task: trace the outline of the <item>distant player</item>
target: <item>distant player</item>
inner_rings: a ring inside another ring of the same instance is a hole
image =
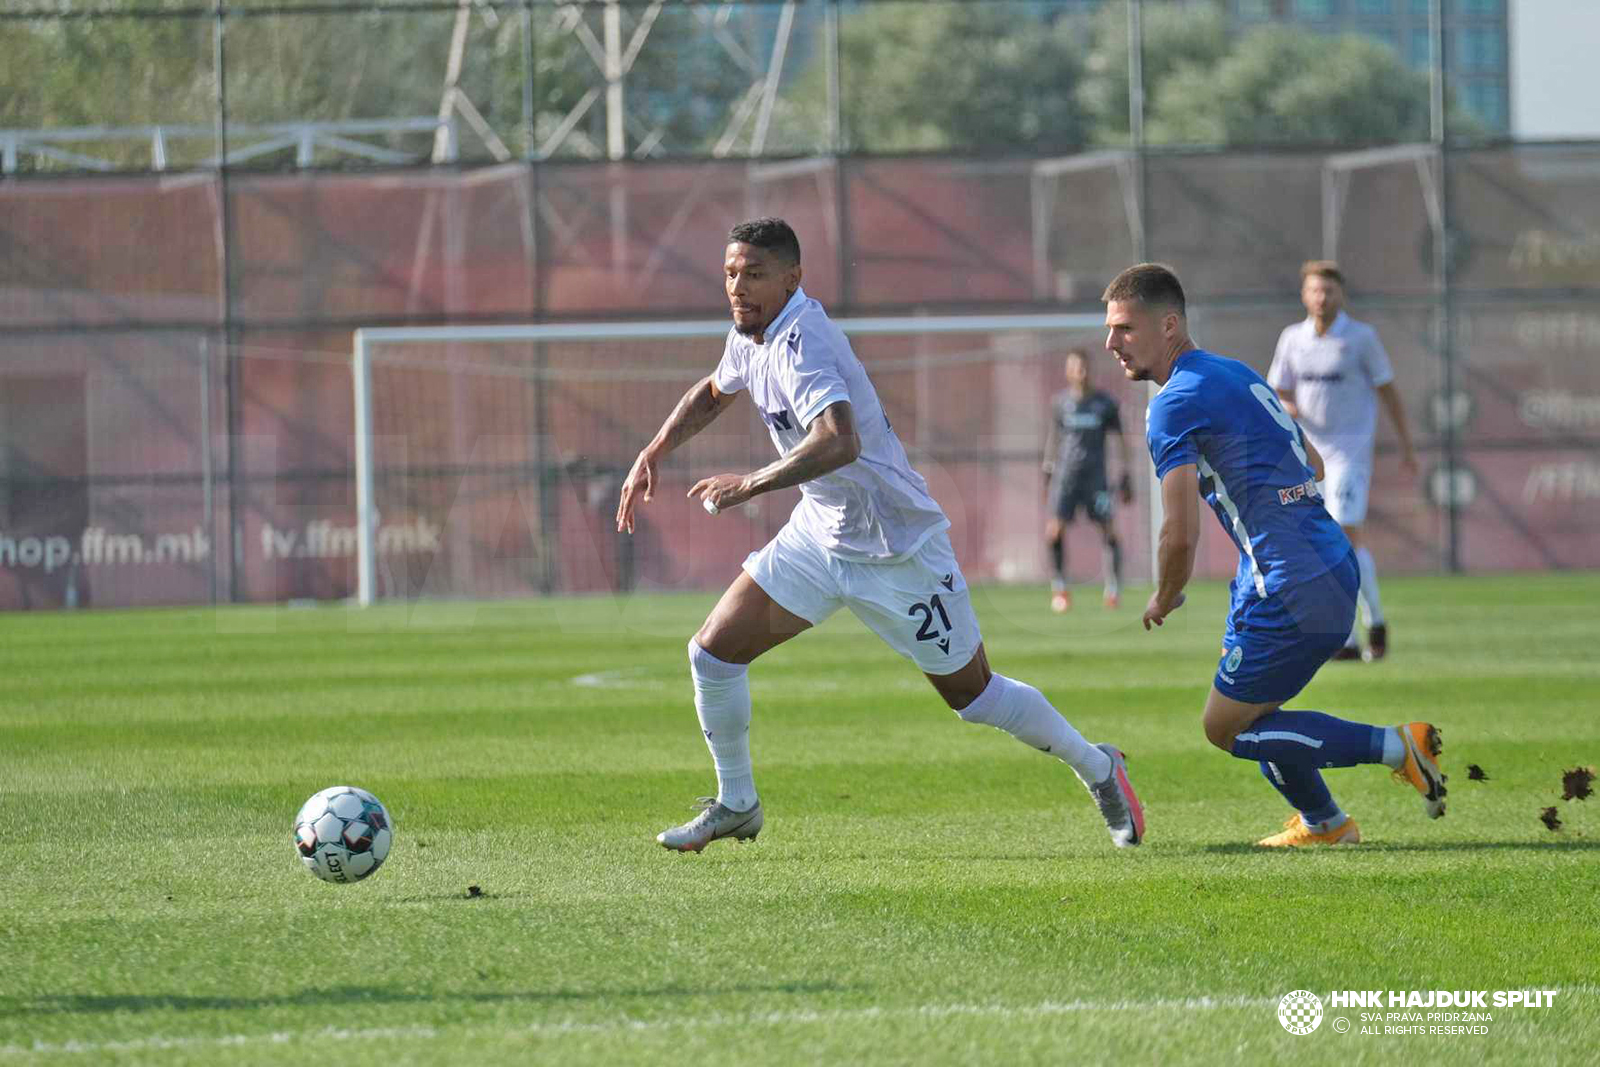
[[[660,459],[710,424],[744,390],[761,413],[781,458],[750,474],[722,474],[698,481],[687,493],[715,514],[773,490],[799,485],[802,498],[778,536],[752,555],[687,647],[696,708],[716,769],[718,793],[693,820],[659,833],[657,841],[668,849],[698,851],[717,838],[753,839],[764,825],[748,747],[751,706],[746,667],[757,657],[846,606],[890,646],[916,664],[951,708],[966,722],[989,724],[1069,764],[1091,791],[1116,846],[1137,846],[1144,835],[1144,816],[1116,747],[1089,744],[1034,687],[991,672],[965,583],[947,535],[948,520],[910,464],[867,375],[843,333],[801,288],[800,242],[784,220],[767,218],[741,223],[730,232],[723,269],[733,320],[717,370],[690,388],[636,460],[623,487],[616,516],[618,529],[632,531],[637,502],[650,500]]]
[[[1083,349],[1072,349],[1065,354],[1066,388],[1051,400],[1051,418],[1042,467],[1049,480],[1050,515],[1046,525],[1046,540],[1053,567],[1051,608],[1057,612],[1067,611],[1072,604],[1066,571],[1065,532],[1080,508],[1100,530],[1103,543],[1103,603],[1114,608],[1120,604],[1121,549],[1113,523],[1113,507],[1107,472],[1107,438],[1117,440],[1121,473],[1117,487],[1123,503],[1132,502],[1131,451],[1121,426],[1117,402],[1110,395],[1092,387],[1087,354]]]
[[[1382,762],[1420,792],[1431,818],[1445,814],[1446,779],[1437,763],[1442,748],[1437,728],[1421,721],[1386,728],[1343,720],[1320,712],[1279,710],[1341,646],[1353,622],[1360,573],[1350,543],[1319,500],[1320,455],[1305,440],[1268,383],[1246,365],[1196,348],[1188,335],[1185,299],[1177,277],[1162,265],[1142,264],[1123,271],[1105,290],[1109,349],[1130,379],[1155,381],[1162,388],[1148,404],[1147,440],[1159,480],[1165,518],[1159,534],[1157,587],[1142,616],[1147,631],[1184,603],[1200,530],[1197,499],[1203,495],[1240,551],[1220,660],[1202,718],[1208,741],[1234,756],[1254,762],[1296,811],[1283,831],[1258,842],[1273,847],[1359,843],[1359,827],[1332,799],[1319,768]]]
[[[1389,635],[1382,609],[1374,560],[1362,534],[1372,477],[1376,410],[1375,395],[1383,400],[1401,443],[1401,470],[1410,477],[1417,473],[1417,462],[1404,409],[1386,351],[1372,326],[1350,318],[1344,311],[1343,277],[1334,261],[1318,260],[1303,264],[1301,298],[1309,316],[1282,331],[1267,378],[1280,397],[1286,411],[1302,425],[1306,435],[1325,459],[1326,477],[1322,487],[1328,512],[1339,522],[1355,550],[1360,572],[1360,600],[1368,637],[1366,658],[1375,660],[1385,657]],[[1339,660],[1363,657],[1354,627],[1335,657]]]

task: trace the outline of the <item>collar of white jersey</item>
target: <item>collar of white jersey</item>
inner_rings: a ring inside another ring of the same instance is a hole
[[[1328,329],[1326,333],[1319,336],[1334,336],[1343,332],[1351,321],[1345,310],[1341,309]],[[1304,321],[1308,331],[1313,337],[1317,336],[1315,317],[1308,314]]]
[[[789,325],[789,321],[796,317],[808,298],[802,287],[798,287],[783,308],[770,324],[763,331],[764,345],[771,345],[774,341]]]

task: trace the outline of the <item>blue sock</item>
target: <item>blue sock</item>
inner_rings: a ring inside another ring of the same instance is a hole
[[[1278,710],[1259,717],[1237,736],[1231,750],[1234,756],[1255,762],[1269,761],[1279,766],[1340,767],[1382,762],[1385,732],[1382,728],[1340,719],[1320,712]]]
[[[1280,765],[1263,759],[1259,764],[1263,774],[1268,780],[1302,816],[1305,823],[1312,825],[1328,822],[1337,818],[1343,813],[1332,797],[1320,773],[1316,768],[1305,765]]]

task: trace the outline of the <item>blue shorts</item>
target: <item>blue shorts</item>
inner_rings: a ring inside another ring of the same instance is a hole
[[[1220,693],[1240,702],[1254,704],[1286,701],[1302,691],[1320,667],[1347,642],[1354,624],[1360,577],[1354,552],[1323,575],[1283,589],[1265,599],[1252,597],[1234,606],[1227,619],[1222,656],[1213,684]]]

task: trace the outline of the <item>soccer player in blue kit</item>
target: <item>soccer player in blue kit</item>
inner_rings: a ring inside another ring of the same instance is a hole
[[[1445,813],[1446,778],[1440,771],[1441,738],[1434,724],[1419,722],[1383,727],[1343,720],[1320,711],[1282,709],[1344,643],[1353,623],[1361,575],[1350,542],[1319,500],[1322,463],[1267,382],[1245,364],[1197,348],[1188,335],[1185,298],[1177,275],[1159,264],[1139,264],[1120,273],[1105,290],[1107,342],[1128,377],[1161,386],[1147,412],[1147,441],[1160,483],[1164,518],[1159,537],[1157,586],[1142,616],[1147,631],[1183,604],[1199,537],[1198,498],[1203,495],[1240,552],[1220,661],[1202,719],[1210,743],[1258,766],[1295,810],[1283,831],[1258,842],[1269,847],[1356,844],[1361,830],[1332,798],[1319,769],[1382,762],[1421,794],[1430,818]]]

